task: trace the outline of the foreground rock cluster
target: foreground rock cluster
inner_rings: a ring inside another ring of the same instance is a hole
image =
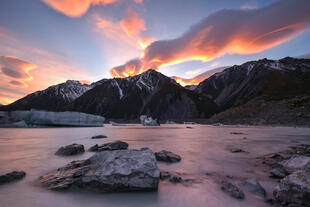
[[[158,169],[154,153],[149,148],[143,148],[139,150],[119,150],[98,152],[88,159],[79,161],[74,161],[69,164],[41,177],[39,181],[50,189],[55,190],[67,189],[73,187],[92,190],[108,192],[117,191],[152,191],[157,190],[159,181],[160,173],[159,169]]]
[[[269,165],[272,169],[269,175],[273,178],[280,178],[279,185],[275,189],[273,193],[275,200],[284,206],[301,206],[310,207],[310,145],[305,145],[303,144],[278,153],[271,154],[264,156],[263,161],[264,164]]]

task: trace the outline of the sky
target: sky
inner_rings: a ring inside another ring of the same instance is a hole
[[[126,77],[138,74],[150,68],[157,70],[168,76],[176,76],[186,79],[190,79],[202,73],[224,66],[230,66],[264,58],[277,59],[289,56],[296,57],[310,53],[310,0],[304,0],[126,0],[0,0],[0,104],[8,104],[28,94],[68,80],[79,80],[83,83],[90,83],[104,78],[121,77]]]

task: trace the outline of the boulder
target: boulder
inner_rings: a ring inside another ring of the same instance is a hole
[[[104,151],[121,150],[126,150],[128,147],[129,146],[128,143],[120,141],[114,141],[116,142],[107,143],[99,146],[98,144],[95,145],[90,148],[89,151]]]
[[[161,150],[163,151],[157,152],[155,154],[156,158],[158,161],[171,162],[179,162],[181,159],[182,158],[178,155],[168,151],[165,150]]]
[[[174,183],[178,183],[182,181],[182,177],[176,175],[172,175],[169,179],[169,181]]]
[[[103,135],[95,135],[97,136],[93,136],[92,139],[98,139],[107,138],[107,136]]]
[[[15,171],[2,175],[0,175],[0,184],[6,183],[21,179],[24,177],[25,177],[26,173],[23,171]]]
[[[84,147],[83,145],[79,144],[70,144],[72,145],[68,145],[64,147],[59,148],[55,154],[58,155],[68,156],[73,155],[79,154],[85,152]]]
[[[280,179],[284,178],[287,174],[286,173],[284,170],[276,168],[277,169],[272,169],[270,172],[270,176],[271,178]]]
[[[227,194],[237,199],[243,200],[245,197],[245,196],[242,190],[240,189],[236,186],[229,182],[225,181],[224,181],[221,186],[221,190],[225,192]]]
[[[265,190],[255,178],[250,178],[245,181],[241,183],[240,182],[240,187],[244,190],[252,193],[253,194],[257,195],[263,198],[267,197],[266,196],[266,192]]]
[[[289,173],[293,173],[295,171],[299,170],[304,169],[307,164],[310,164],[310,157],[305,156],[301,155],[295,155],[290,158],[290,159],[282,161],[279,163],[282,168],[287,172]]]
[[[133,191],[154,191],[158,189],[158,186],[160,174],[154,154],[149,148],[144,148],[140,150],[119,150],[98,152],[88,159],[80,161],[73,161],[66,166],[58,169],[40,178],[40,182],[45,186],[52,190],[69,189],[72,187],[76,187],[89,190],[108,192]]]
[[[279,184],[276,188],[273,193],[276,200],[281,203],[286,205],[293,206],[300,206],[309,207],[310,205],[310,168],[309,168],[305,170],[298,170],[282,179]]]

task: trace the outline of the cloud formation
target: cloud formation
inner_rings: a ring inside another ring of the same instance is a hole
[[[86,13],[90,7],[91,6],[100,5],[104,5],[113,4],[120,1],[121,0],[41,0],[55,10],[70,17],[75,18],[80,17]],[[133,0],[134,3],[141,4],[143,3],[143,0]]]
[[[41,0],[45,3],[57,11],[66,15],[70,17],[79,17],[86,13],[90,6],[93,5],[105,5],[114,3],[118,0]]]
[[[131,65],[137,61],[132,62],[128,61],[126,64],[110,69],[111,74],[119,74],[114,77],[127,77],[128,74],[137,74],[127,70],[134,67],[134,71],[142,72],[150,68],[156,69],[165,66],[192,60],[197,60],[205,62],[227,54],[251,54],[260,52],[278,45],[291,39],[306,29],[310,23],[310,5],[308,0],[282,0],[265,7],[256,9],[222,10],[212,14],[196,24],[190,27],[188,31],[178,38],[170,40],[155,41],[146,48],[138,65]]]
[[[225,67],[220,67],[210,70],[209,70],[198,75],[192,78],[190,78],[188,79],[175,76],[172,77],[173,79],[181,85],[183,86],[190,85],[198,85],[198,84],[211,76],[216,73],[221,72],[225,69],[229,67],[227,66],[223,66]]]
[[[130,9],[127,9],[125,18],[120,21],[120,25],[122,29],[126,32],[127,35],[131,37],[132,36],[139,35],[141,32],[146,30],[145,23],[144,19],[140,17],[138,13],[133,10],[129,8]]]
[[[29,71],[36,68],[36,65],[19,58],[11,56],[7,56],[3,55],[1,56],[0,57],[0,64],[1,72],[7,76],[17,79],[23,79],[30,80],[33,78],[32,77],[29,73]]]

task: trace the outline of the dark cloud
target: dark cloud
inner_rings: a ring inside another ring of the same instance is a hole
[[[21,82],[16,80],[13,80],[9,82],[11,85],[20,86],[24,86],[24,83]]]

